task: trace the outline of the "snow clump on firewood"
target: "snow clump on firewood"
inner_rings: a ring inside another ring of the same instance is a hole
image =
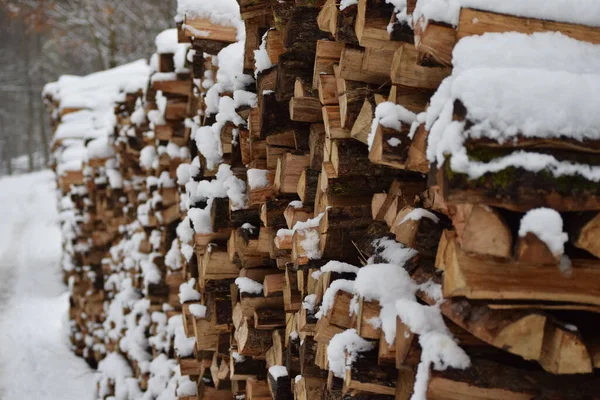
[[[238,288],[241,293],[260,294],[263,292],[263,286],[262,284],[251,279],[246,277],[239,277],[235,279],[235,283],[238,287]]]
[[[563,232],[563,220],[558,212],[549,208],[537,208],[529,211],[521,218],[519,230],[519,236],[524,237],[529,233],[533,234],[545,243],[554,256],[561,256],[564,252],[564,244],[568,241],[568,237],[567,233]]]

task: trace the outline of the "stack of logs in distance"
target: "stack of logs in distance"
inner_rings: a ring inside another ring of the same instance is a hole
[[[597,184],[588,186],[575,196],[547,175],[541,188],[524,174],[505,187],[497,183],[494,172],[475,182],[427,160],[428,132],[424,121],[393,128],[373,123],[377,106],[388,101],[416,114],[424,112],[441,82],[452,73],[452,49],[461,38],[491,32],[531,32],[560,31],[581,41],[597,42],[599,29],[462,8],[458,28],[434,22],[412,26],[397,19],[393,6],[382,1],[363,0],[342,9],[334,0],[281,2],[238,0],[245,27],[244,72],[257,80],[244,88],[256,94],[256,103],[235,109],[242,122],[225,121],[220,130],[222,162],[230,165],[233,175],[247,183],[246,204],[241,209],[228,197],[215,197],[210,204],[210,233],[199,233],[180,206],[186,183],[165,187],[157,182],[165,173],[176,182],[178,165],[200,159],[194,182],[217,180],[218,165],[212,165],[199,151],[186,118],[196,118],[200,126],[213,126],[216,116],[206,111],[204,81],[219,76],[211,57],[237,40],[237,29],[190,17],[178,25],[179,43],[190,43],[189,73],[178,73],[175,80],[150,80],[147,90],[129,94],[114,110],[118,118],[114,144],[122,177],[138,184],[115,191],[82,176],[61,176],[60,186],[66,194],[70,185],[87,183],[87,199],[72,197],[77,208],[94,208],[93,217],[82,226],[82,235],[93,243],[75,262],[96,272],[94,281],[79,273],[71,301],[71,319],[87,330],[83,317],[103,322],[103,302],[112,296],[101,278],[111,273],[104,263],[109,248],[131,233],[118,229],[140,218],[139,203],[158,194],[161,198],[143,217],[141,252],[159,254],[153,259],[163,275],[160,283],[144,286],[143,277],[135,275],[134,284],[158,311],[168,304],[168,316],[181,314],[186,335],[196,338],[193,353],[182,357],[170,350],[167,355],[176,358],[182,373],[197,383],[197,394],[180,399],[299,399],[410,399],[422,353],[418,336],[397,316],[394,344],[385,339],[382,327],[371,322],[380,316],[380,303],[342,290],[334,291],[330,308],[317,318],[318,308],[335,280],[354,280],[357,273],[335,268],[320,270],[332,260],[360,267],[375,262],[391,262],[381,241],[390,240],[415,251],[403,267],[417,284],[441,284],[443,303],[428,291],[416,291],[419,303],[439,306],[448,330],[471,359],[469,368],[430,369],[427,399],[561,399],[600,398],[600,381],[593,371],[600,366],[600,336],[595,328],[600,310],[600,202]],[[569,239],[565,251],[572,266],[568,277],[559,267],[563,261],[536,234],[518,235],[520,220],[529,210],[546,206],[560,211]],[[340,378],[329,370],[328,345],[334,336],[350,329],[373,344],[372,349],[358,354]],[[181,270],[167,269],[164,260],[183,220],[193,230],[193,254],[180,257]],[[138,104],[148,112],[159,109],[156,92],[165,96],[164,123],[154,126],[155,137],[145,136],[149,121],[137,126],[130,120]],[[185,158],[173,158],[164,151],[151,169],[140,167],[140,152],[147,146],[163,146],[170,142],[190,150]],[[158,73],[174,73],[173,54],[159,54]],[[255,51],[263,46],[272,67],[256,70]],[[198,291],[198,298],[178,297],[182,283]],[[455,106],[454,120],[467,121],[468,111]],[[135,177],[156,176],[155,185]],[[82,356],[85,345],[72,338]],[[253,174],[260,174],[262,184],[253,184]],[[136,134],[123,134],[123,127],[132,127]],[[160,231],[160,238],[149,239],[153,230]],[[207,208],[206,200],[190,207]],[[248,290],[249,280],[262,285]],[[219,97],[234,97],[236,93],[222,92]],[[494,148],[483,141],[472,145]],[[563,150],[556,142],[549,151]],[[194,36],[199,30],[208,33],[200,38]],[[409,15],[415,3],[408,0]],[[151,349],[154,356],[165,350]]]

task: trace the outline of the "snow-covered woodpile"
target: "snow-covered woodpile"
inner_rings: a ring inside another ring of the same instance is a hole
[[[582,0],[440,0],[244,1],[179,0],[177,26],[156,36],[157,51],[149,65],[142,61],[84,77],[64,77],[44,89],[56,126],[53,148],[59,188],[65,251],[63,269],[71,291],[71,341],[75,351],[99,368],[98,397],[122,399],[342,399],[350,396],[360,399],[572,399],[599,398],[600,336],[595,328],[600,320],[600,116],[600,3]]]

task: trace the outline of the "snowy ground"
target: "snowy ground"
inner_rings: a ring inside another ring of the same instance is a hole
[[[68,348],[67,335],[67,324],[68,296],[62,281],[58,265],[60,258],[60,232],[56,223],[57,217],[53,174],[48,171],[0,179],[0,400],[40,399],[49,400],[83,400],[92,398],[95,390],[94,375],[83,360],[75,356]]]

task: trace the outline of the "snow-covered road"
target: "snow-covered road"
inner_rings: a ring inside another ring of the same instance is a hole
[[[40,399],[49,400],[83,400],[92,398],[95,391],[94,375],[83,360],[76,357],[68,348],[67,331],[68,294],[61,280],[59,264],[61,250],[54,189],[54,175],[49,171],[0,179],[0,400]]]

